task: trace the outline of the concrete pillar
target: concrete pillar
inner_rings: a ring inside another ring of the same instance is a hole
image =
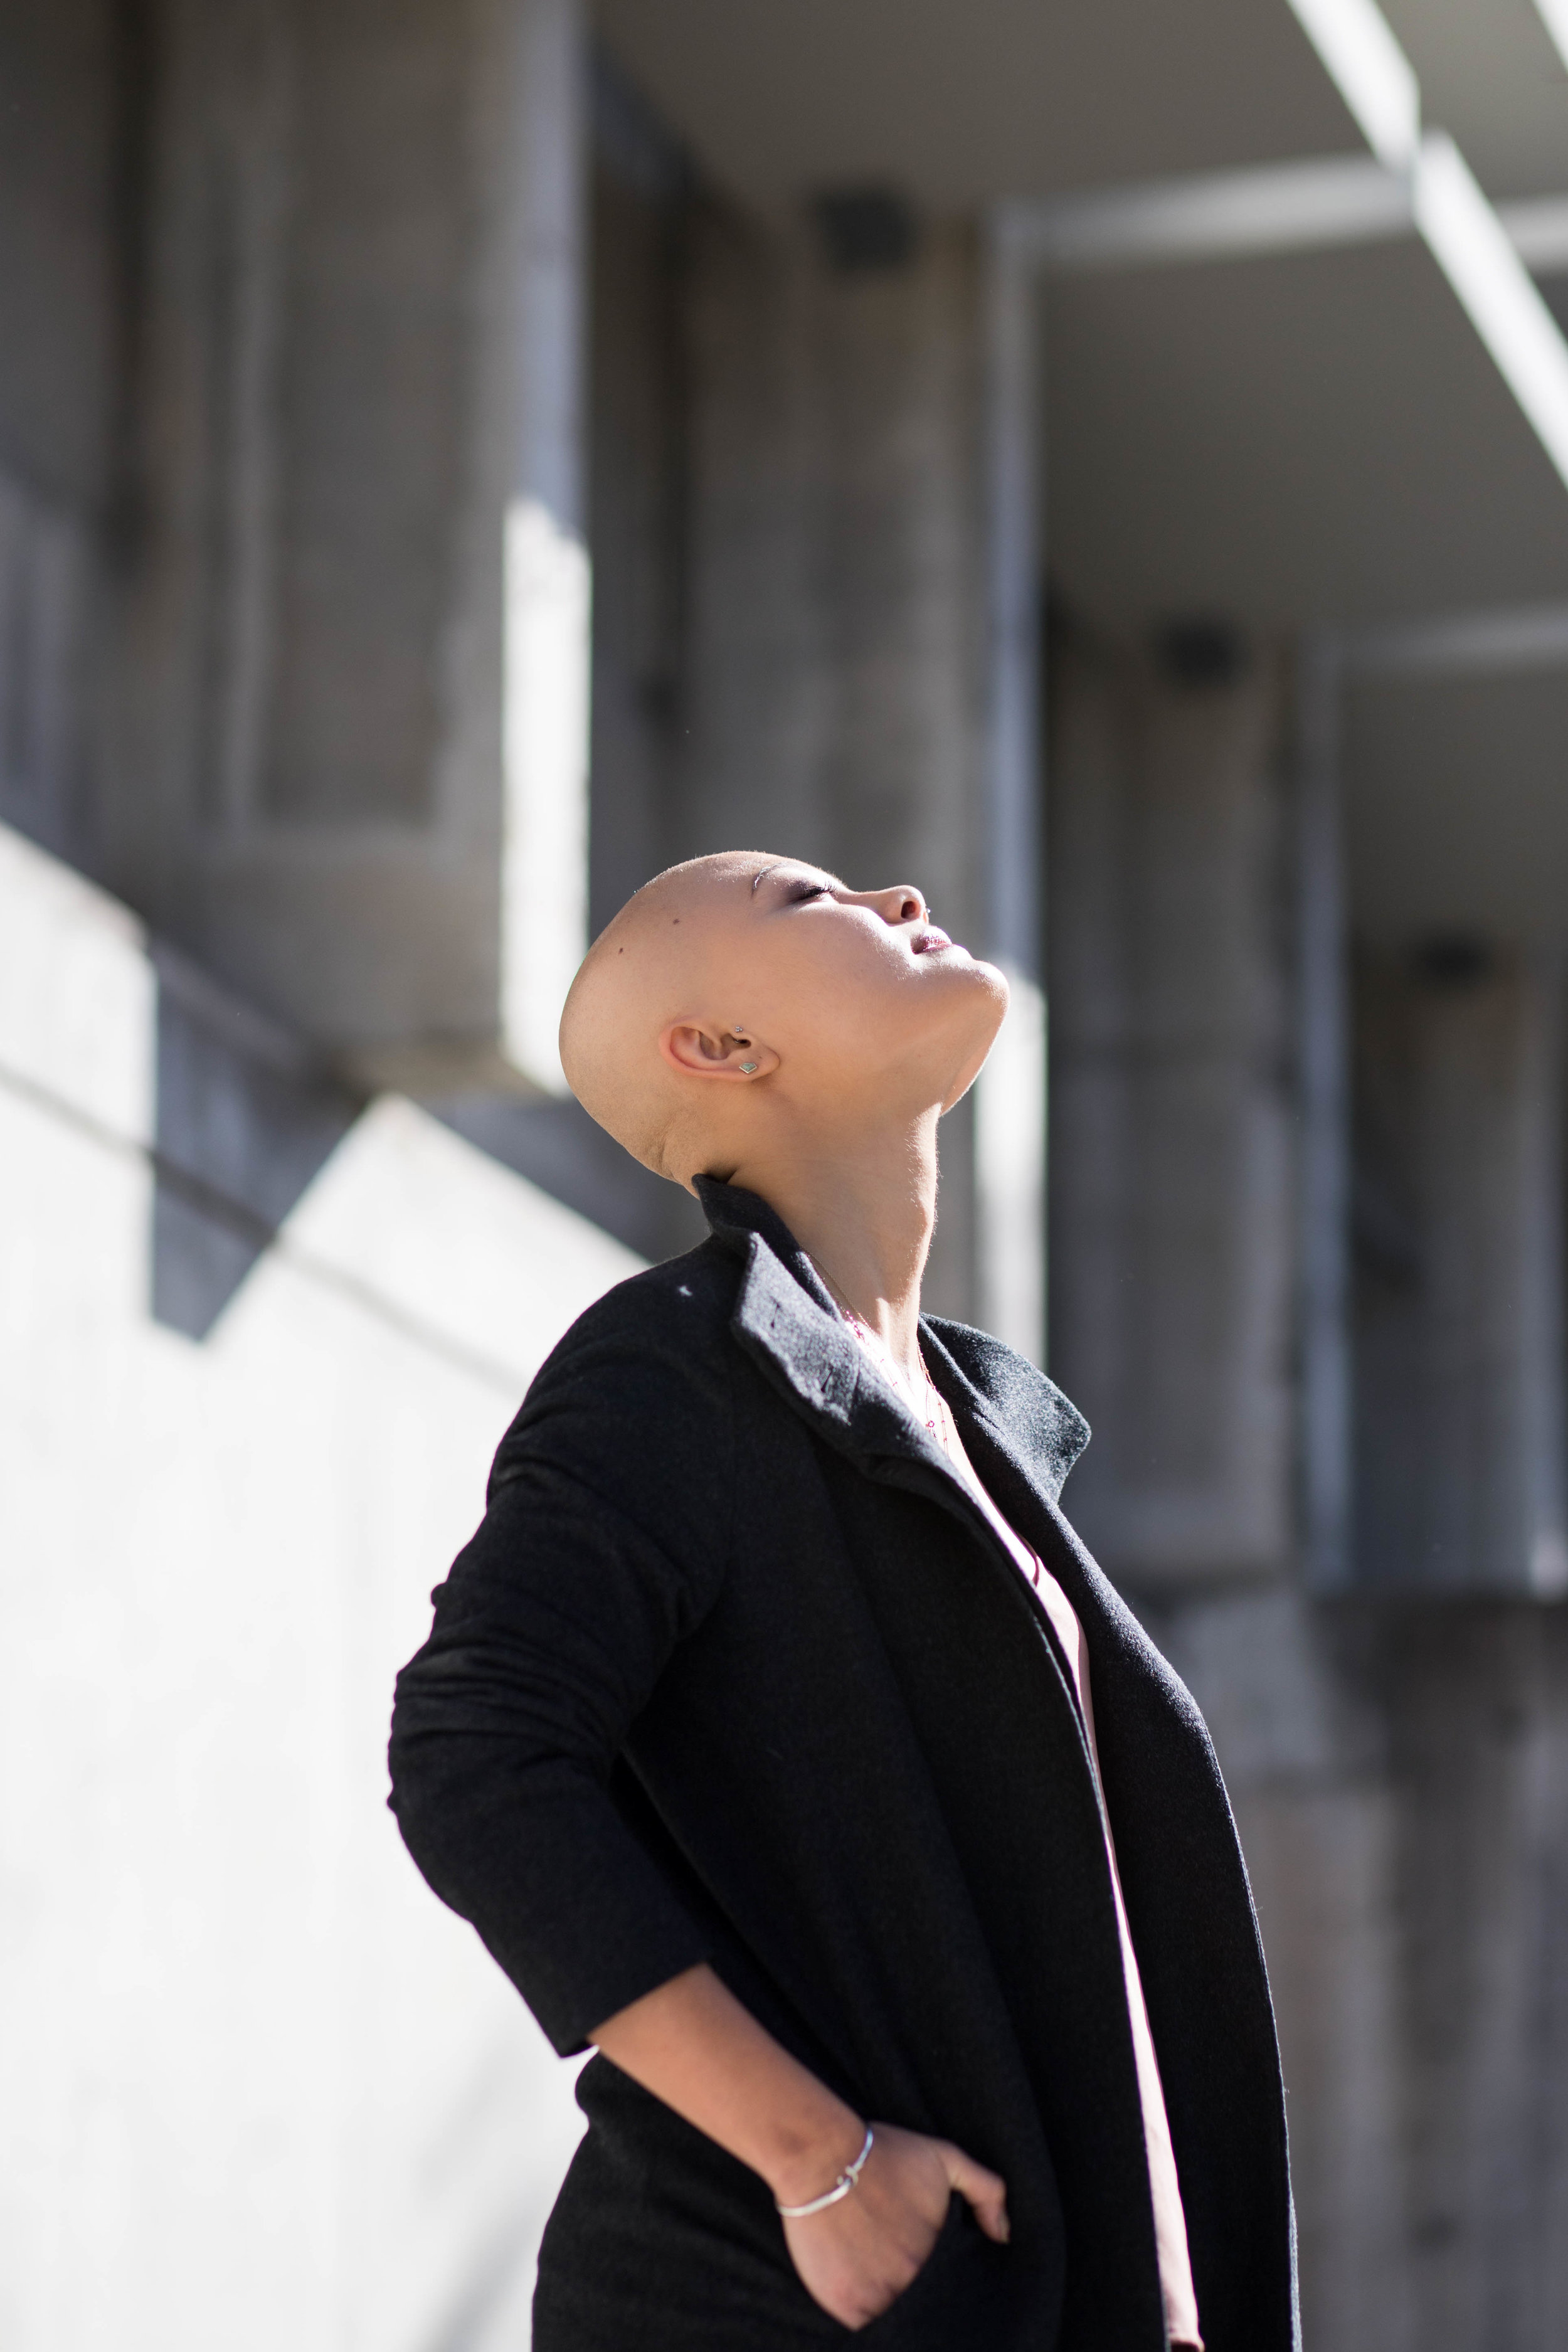
[[[600,59],[595,65],[590,376],[591,542],[595,579],[594,711],[590,928],[595,933],[673,855],[671,783],[677,747],[687,721],[684,642],[689,425],[686,404],[685,245],[693,196],[689,166],[675,142],[636,91]]]
[[[1388,1770],[1386,1731],[1358,1659],[1357,1628],[1343,1626],[1289,1587],[1170,1598],[1150,1611],[1152,1631],[1201,1705],[1213,1735],[1247,1855],[1269,1969],[1281,2049],[1300,2245],[1304,2342],[1342,2352],[1420,2352],[1409,2279],[1405,2160],[1408,2095],[1401,2013],[1404,1956],[1399,1904],[1400,1811]]]
[[[503,793],[500,971],[502,1053],[528,1077],[554,1094],[566,1091],[555,1038],[564,998],[588,943],[588,785],[591,586],[585,535],[583,352],[586,281],[584,116],[586,68],[580,0],[501,0],[498,11],[506,107],[489,162],[503,189],[484,331],[496,407],[510,426],[504,509],[502,732]],[[481,569],[480,612],[493,605],[493,588]]]
[[[1043,1366],[1047,1354],[1046,1163],[1047,1121],[1046,1006],[1043,990],[1040,857],[1042,630],[1040,603],[1046,567],[1040,541],[1038,482],[1043,409],[1040,365],[1041,292],[1037,263],[1013,206],[994,209],[986,224],[984,307],[986,624],[986,701],[984,812],[987,950],[1008,973],[1010,1012],[975,1089],[976,1286],[980,1322]]]
[[[744,843],[818,859],[862,884],[909,879],[925,889],[940,921],[964,940],[984,940],[984,842],[977,819],[984,737],[979,409],[979,255],[968,230],[927,225],[887,267],[848,263],[809,219],[764,226],[710,206],[692,222],[689,320],[689,581],[683,724],[677,750],[673,845],[683,856]],[[973,1314],[973,1150],[967,1106],[952,1117],[945,1144],[942,1220],[927,1296],[942,1311]]]
[[[1556,1598],[1568,1588],[1564,1510],[1561,979],[1516,954],[1455,939],[1411,954],[1363,954],[1357,977],[1357,1580],[1364,1585],[1441,1591],[1509,1590]]]
[[[0,475],[0,816],[47,846],[85,863],[91,848],[89,790],[91,730],[88,718],[101,557],[96,536],[83,509],[44,500]]]
[[[1568,1835],[1568,1633],[1560,1612],[1504,1603],[1451,1601],[1441,1609],[1390,1612],[1380,1646],[1376,1687],[1389,1720],[1397,1837],[1395,1891],[1401,1927],[1399,2042],[1405,2087],[1405,2268],[1410,2282],[1417,2345],[1439,2339],[1457,2352],[1527,2352],[1561,2341],[1568,2318],[1568,2146],[1561,2125],[1568,2090],[1568,1902],[1558,1862]]]
[[[458,11],[426,0],[326,0],[306,11],[267,0],[222,8],[160,0],[138,490],[144,528],[125,598],[104,860],[114,885],[232,983],[329,1045],[368,1080],[555,1084],[553,1018],[583,941],[587,595],[577,448],[581,74],[575,0],[492,0]]]
[[[1311,1586],[1321,1593],[1342,1589],[1352,1579],[1352,1353],[1351,1340],[1351,1102],[1347,882],[1342,840],[1342,655],[1331,635],[1307,638],[1296,660],[1294,789],[1295,1043],[1298,1141],[1300,1506],[1303,1565]]]
[[[118,20],[101,0],[11,0],[0,23],[0,86],[5,100],[4,153],[0,173],[0,298],[7,328],[0,347],[0,818],[81,866],[93,863],[91,791],[93,690],[101,572],[114,504],[113,462],[124,351],[116,125]]]
[[[1285,943],[1279,918],[1280,693],[1268,666],[1200,683],[1139,658],[1076,646],[1057,663],[1047,816],[1052,1027],[1051,1366],[1097,1432],[1073,1482],[1073,1515],[1110,1572],[1142,1591],[1195,1580],[1278,1574],[1293,1554],[1291,1339],[1292,1201],[1285,1042]]]

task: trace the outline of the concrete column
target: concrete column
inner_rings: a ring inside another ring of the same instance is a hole
[[[12,0],[0,25],[0,86],[6,95],[4,169],[0,171],[0,290],[6,327],[0,356],[0,818],[81,865],[92,863],[91,721],[100,581],[110,509],[118,385],[114,91],[116,30],[112,12],[94,0]]]
[[[1516,953],[1462,940],[1437,940],[1415,954],[1365,954],[1356,987],[1358,1254],[1357,1318],[1357,1578],[1363,1584],[1439,1591],[1508,1590],[1557,1598],[1568,1588],[1568,1545],[1564,1533],[1561,981]]]
[[[1262,664],[1225,681],[1189,684],[1150,662],[1079,646],[1057,664],[1048,808],[1052,1023],[1052,1370],[1087,1413],[1097,1435],[1073,1481],[1073,1517],[1110,1571],[1137,1587],[1279,1572],[1293,1552],[1291,1340],[1292,1198],[1286,1069],[1284,941],[1278,919],[1281,695],[1274,671]]]
[[[683,644],[687,471],[685,242],[693,198],[689,166],[676,142],[636,90],[600,59],[594,76],[595,142],[593,189],[590,405],[594,608],[594,746],[591,929],[596,932],[670,855],[670,782],[676,746],[687,720]]]
[[[822,860],[858,882],[915,881],[955,937],[984,940],[984,839],[977,819],[983,756],[978,250],[967,230],[929,225],[889,266],[839,266],[812,222],[756,225],[711,209],[693,223],[689,307],[689,583],[683,734],[677,747],[675,849],[684,855],[747,843]],[[942,1213],[928,1296],[945,1311],[974,1314],[972,1150],[967,1108],[953,1116],[945,1142]]]
[[[85,863],[92,844],[89,793],[90,657],[102,552],[83,512],[43,501],[0,474],[0,817],[56,851]]]
[[[426,0],[327,0],[305,12],[268,0],[217,10],[161,0],[140,489],[145,527],[125,601],[106,856],[115,885],[232,983],[330,1046],[363,1077],[423,1086],[559,1084],[553,1022],[585,928],[586,586],[580,477],[580,32],[575,0],[489,0],[459,11]]]
[[[1038,592],[1045,572],[1039,530],[1042,419],[1038,360],[1042,310],[1036,265],[1005,206],[988,224],[984,309],[986,514],[985,535],[988,639],[984,814],[986,946],[1006,971],[1012,992],[1009,1015],[975,1091],[977,1298],[980,1322],[1039,1363],[1046,1356],[1046,1006],[1040,982],[1041,632]]]
[[[1489,1601],[1450,1602],[1442,1608],[1385,1612],[1377,1683],[1389,1717],[1397,1833],[1395,1889],[1401,1924],[1399,2046],[1406,2080],[1405,2108],[1405,2268],[1415,2308],[1416,2346],[1438,2337],[1459,2352],[1525,2352],[1559,2340],[1568,2318],[1568,2263],[1563,2227],[1568,2162],[1561,2123],[1568,2078],[1568,1901],[1556,1861],[1568,1832],[1568,1631],[1559,1612]]]
[[[1244,1843],[1269,1969],[1281,2048],[1300,2244],[1304,2342],[1344,2352],[1420,2352],[1422,2337],[1413,2335],[1404,2164],[1408,2092],[1403,2036],[1398,1861],[1401,1818],[1386,1768],[1386,1738],[1356,1674],[1355,1646],[1334,1620],[1287,1586],[1175,1598],[1152,1611],[1152,1631],[1205,1710]]]
[[[507,0],[508,117],[500,156],[510,175],[501,209],[500,272],[489,333],[506,379],[499,396],[511,415],[511,455],[505,508],[501,971],[501,1048],[525,1076],[552,1092],[565,1091],[555,1036],[565,995],[587,946],[590,578],[584,520],[583,376],[585,268],[584,55],[580,0]]]
[[[1342,814],[1342,658],[1333,638],[1318,635],[1302,645],[1296,667],[1295,884],[1296,971],[1295,1025],[1299,1133],[1299,1302],[1300,1370],[1300,1488],[1303,1559],[1310,1581],[1320,1592],[1341,1589],[1353,1575],[1352,1517],[1351,1159],[1349,959]]]

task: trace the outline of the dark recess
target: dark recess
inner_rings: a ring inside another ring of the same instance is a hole
[[[819,192],[811,207],[829,267],[838,274],[886,273],[903,269],[913,262],[920,246],[920,222],[910,202],[895,190],[868,186]]]
[[[1234,684],[1248,668],[1251,655],[1244,635],[1232,622],[1217,616],[1197,615],[1171,619],[1156,631],[1154,651],[1161,667],[1176,684],[1187,689],[1218,688]]]

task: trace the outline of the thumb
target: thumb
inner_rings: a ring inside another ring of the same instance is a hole
[[[951,2188],[969,2201],[983,2232],[997,2243],[1006,2243],[1010,2236],[1010,2224],[1006,2208],[1006,2192],[1004,2179],[955,2147],[944,2142],[942,2152]]]

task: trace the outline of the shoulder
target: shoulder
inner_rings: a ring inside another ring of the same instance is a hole
[[[730,1352],[729,1329],[742,1271],[733,1256],[709,1239],[689,1253],[647,1268],[605,1292],[570,1326],[535,1378],[535,1389],[618,1361],[630,1370],[640,1364],[652,1372],[667,1366],[672,1356],[696,1369],[722,1364]]]
[[[1024,1355],[986,1332],[948,1318],[927,1317],[924,1323],[1012,1439],[1041,1465],[1056,1497],[1089,1441],[1091,1433],[1087,1420],[1067,1395]]]
[[[538,1453],[574,1454],[585,1447],[599,1460],[611,1442],[628,1458],[671,1444],[680,1451],[712,1439],[727,1411],[736,1367],[729,1327],[740,1276],[734,1258],[709,1241],[683,1255],[654,1266],[614,1286],[577,1318],[541,1367],[496,1456],[491,1488]]]

